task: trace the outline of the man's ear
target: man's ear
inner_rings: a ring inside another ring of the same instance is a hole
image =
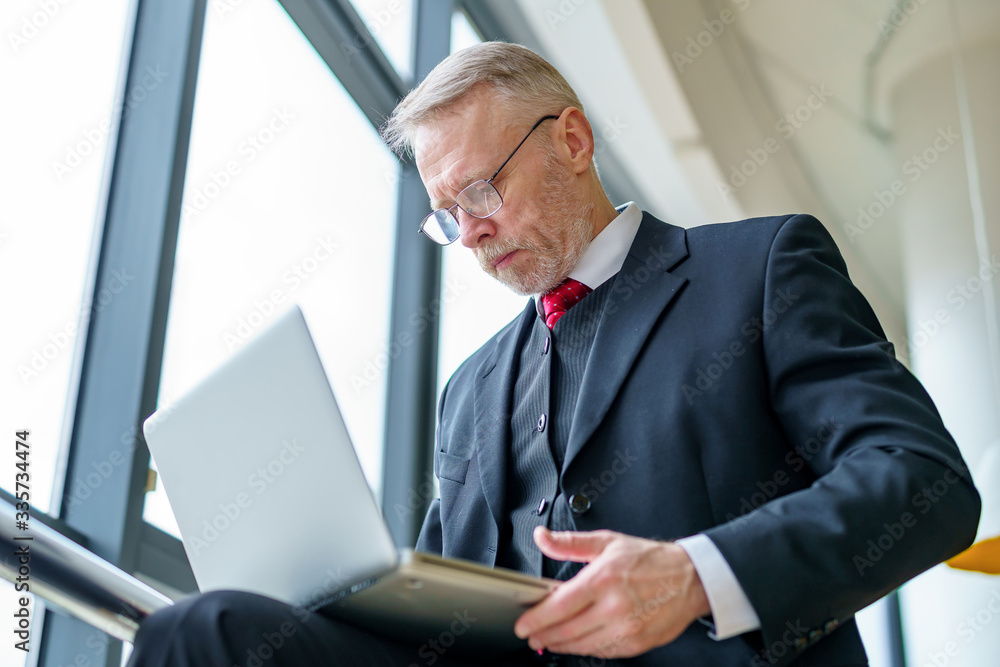
[[[580,174],[588,170],[595,151],[594,135],[590,124],[583,112],[575,107],[567,107],[560,115],[559,119],[555,125],[559,128],[556,139],[557,145],[561,143],[568,149],[570,162],[575,173]]]

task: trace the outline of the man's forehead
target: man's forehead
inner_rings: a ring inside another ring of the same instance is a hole
[[[441,170],[433,169],[421,171],[430,200],[431,208],[437,208],[442,207],[451,202],[453,197],[467,185],[475,181],[485,179],[492,175],[488,161],[484,159],[476,159],[475,155],[468,154],[457,157],[454,161],[449,163],[448,156],[440,161]]]
[[[488,114],[474,113],[455,113],[443,116],[420,127],[416,133],[414,145],[417,166],[431,199],[454,196],[462,186],[479,179],[489,178],[498,166],[496,154],[500,148],[502,132],[492,121]]]
[[[446,140],[451,145],[468,144],[470,148],[495,147],[502,142],[511,126],[509,105],[497,98],[496,94],[489,89],[483,86],[476,88],[459,101],[440,111],[420,125],[415,136],[414,147],[419,163],[421,153],[435,152],[435,146]]]
[[[497,121],[494,114],[484,104],[466,105],[444,112],[422,124],[417,130],[414,143],[415,152],[419,163],[422,154],[432,156],[440,152],[443,146],[447,151],[452,147],[466,144],[473,148],[495,142]]]

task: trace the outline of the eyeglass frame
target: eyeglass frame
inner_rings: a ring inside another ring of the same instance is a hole
[[[504,202],[503,198],[492,182],[542,122],[552,119],[558,119],[560,115],[546,115],[538,120],[496,171],[489,179],[481,179],[467,185],[456,196],[456,202],[452,207],[434,209],[421,221],[418,231],[433,242],[443,246],[450,245],[459,239],[460,235],[446,243],[440,243],[424,230],[425,225],[439,213],[443,211],[452,217],[456,224],[456,228],[461,227],[458,219],[452,211],[458,206],[469,215],[478,219],[486,219],[497,213],[502,207]],[[465,191],[484,182],[491,186],[500,200],[500,205],[493,212],[483,216],[478,216],[468,211],[457,202],[457,201]]]

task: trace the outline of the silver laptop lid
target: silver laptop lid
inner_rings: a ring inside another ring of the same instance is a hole
[[[396,563],[397,551],[369,487],[300,309],[294,306],[181,399],[151,415],[144,424],[144,434],[180,530],[183,543],[200,590],[233,589],[253,591],[297,605],[330,592],[347,583],[384,572]]]

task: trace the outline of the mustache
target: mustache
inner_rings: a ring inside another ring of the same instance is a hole
[[[510,240],[496,241],[487,246],[479,247],[477,254],[477,258],[483,267],[491,269],[494,261],[509,253],[524,247],[524,243],[519,243],[511,238]]]

